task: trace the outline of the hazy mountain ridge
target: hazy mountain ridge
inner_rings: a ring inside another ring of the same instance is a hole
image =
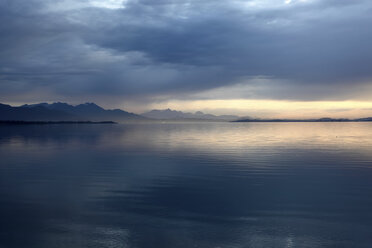
[[[146,112],[140,115],[147,117],[148,118],[163,120],[177,120],[186,119],[207,120],[219,120],[224,121],[222,120],[228,121],[235,120],[241,117],[233,115],[221,115],[219,116],[210,114],[206,114],[200,111],[193,113],[172,110],[168,108],[169,109],[159,110],[152,110],[148,112]]]
[[[0,120],[11,120],[34,121],[116,121],[141,120],[145,119],[144,117],[118,109],[110,110],[106,110],[99,106],[93,103],[80,104],[75,106],[66,103],[56,102],[51,104],[43,103],[27,105],[23,105],[19,107],[14,107],[4,104],[0,104]]]

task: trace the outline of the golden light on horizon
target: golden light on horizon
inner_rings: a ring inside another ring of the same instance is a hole
[[[364,101],[297,101],[275,100],[258,100],[236,99],[230,99],[228,100],[173,100],[152,104],[147,108],[152,109],[164,109],[169,108],[175,110],[194,112],[199,110],[215,114],[228,114],[249,115],[259,117],[271,117],[275,118],[279,117],[296,118],[301,118],[324,117],[324,116],[335,117],[355,118],[359,117],[372,116],[372,102]]]

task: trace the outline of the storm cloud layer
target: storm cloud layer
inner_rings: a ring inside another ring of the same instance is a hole
[[[356,99],[367,99],[372,89],[372,2],[368,0],[233,0],[226,1],[198,0],[177,1],[173,0],[101,0],[0,0],[0,97],[2,102],[25,99],[46,100],[56,97],[75,99],[82,97],[117,99],[138,99],[145,101],[161,97],[197,98],[207,92],[217,89],[244,87],[245,91],[229,90],[230,94],[217,96],[221,98],[311,100],[335,99],[339,100]]]

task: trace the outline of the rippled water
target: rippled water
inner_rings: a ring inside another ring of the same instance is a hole
[[[59,247],[153,247],[158,248],[181,247],[372,247],[372,123],[157,123],[159,124],[92,125],[0,126],[0,247],[54,248]]]

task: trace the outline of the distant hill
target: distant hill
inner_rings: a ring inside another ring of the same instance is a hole
[[[226,121],[235,120],[239,118],[239,116],[231,115],[222,115],[218,116],[210,114],[204,114],[204,113],[200,111],[193,113],[185,113],[185,112],[168,109],[164,109],[166,110],[152,110],[148,112],[142,114],[142,116],[149,118],[155,119],[170,120],[194,119],[197,120],[219,120],[223,121],[224,120]]]
[[[131,120],[141,120],[145,119],[144,117],[118,109],[110,110],[106,110],[93,103],[87,103],[74,106],[66,103],[57,102],[51,104],[43,103],[28,105],[23,105],[19,107],[13,107],[9,105],[0,104],[0,120],[10,120],[33,121],[112,121],[121,122]]]

